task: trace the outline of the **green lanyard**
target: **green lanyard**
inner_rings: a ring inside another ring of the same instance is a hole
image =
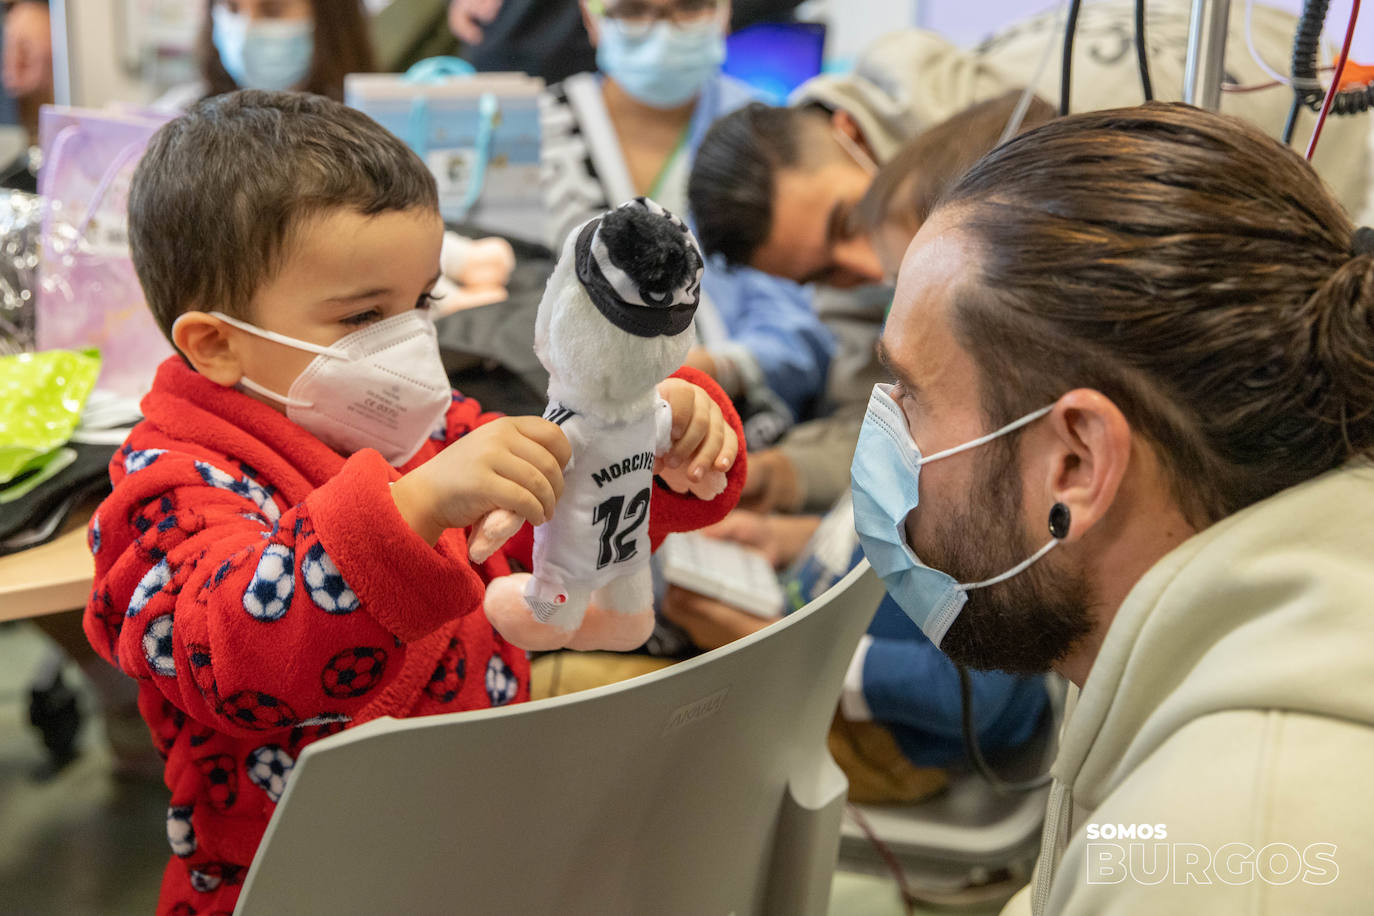
[[[692,124],[690,120],[680,137],[651,184],[646,196],[652,199],[657,197],[665,180],[670,172],[679,155],[681,155],[687,143],[691,130]]]

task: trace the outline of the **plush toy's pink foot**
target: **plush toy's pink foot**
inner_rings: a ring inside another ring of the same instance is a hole
[[[521,518],[508,510],[498,509],[489,513],[481,519],[473,527],[469,541],[469,557],[475,563],[483,563],[517,532],[523,523]]]
[[[689,492],[700,499],[710,500],[719,495],[727,487],[727,476],[724,472],[712,470],[704,474],[702,480],[693,482],[688,475],[686,467],[678,468],[669,468],[661,465],[655,473],[674,490],[679,493]]]
[[[611,612],[592,604],[588,607],[580,627],[567,644],[567,648],[582,651],[604,650],[613,651],[629,651],[642,646],[652,634],[654,627],[654,615],[651,607],[637,613],[627,614]]]
[[[531,651],[546,651],[567,647],[574,634],[572,630],[564,629],[540,621],[532,614],[524,596],[525,585],[532,577],[528,574],[515,574],[495,579],[488,585],[484,602],[484,611],[493,628],[512,645]]]

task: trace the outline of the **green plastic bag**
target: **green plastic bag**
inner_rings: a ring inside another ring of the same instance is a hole
[[[56,350],[0,357],[0,486],[31,469],[42,465],[49,454],[68,441],[78,424],[85,401],[95,385],[100,366],[98,350]]]

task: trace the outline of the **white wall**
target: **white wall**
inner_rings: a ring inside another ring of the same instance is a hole
[[[100,107],[111,101],[147,102],[148,89],[136,76],[125,69],[123,57],[126,51],[125,22],[119,10],[122,0],[65,0],[71,82],[72,104],[88,107]],[[55,4],[64,0],[50,0]]]
[[[825,55],[829,65],[842,67],[852,63],[861,51],[878,38],[892,31],[910,27],[917,23],[917,5],[927,0],[811,0],[798,10],[804,18],[827,23],[827,31]]]
[[[1003,25],[1023,19],[1059,5],[1055,0],[918,0],[916,22],[922,27],[943,33],[957,44],[974,45],[995,32]],[[1374,4],[1364,4],[1352,48],[1352,59],[1364,63],[1374,63]],[[1338,44],[1343,38],[1351,7],[1351,0],[1332,0],[1327,17],[1327,40]],[[1296,16],[1301,12],[1302,0],[1263,0],[1263,5],[1289,10]],[[1287,72],[1287,61],[1270,61],[1281,72]],[[1241,8],[1245,0],[1230,0],[1234,8]],[[1167,0],[1172,3],[1187,3],[1189,0]],[[1147,4],[1156,4],[1162,0],[1147,0]],[[1083,0],[1090,4],[1098,0]]]

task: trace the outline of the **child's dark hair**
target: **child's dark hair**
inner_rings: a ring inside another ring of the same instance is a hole
[[[167,336],[176,317],[189,309],[218,310],[235,317],[248,318],[248,302],[280,267],[293,230],[308,217],[330,209],[345,208],[366,215],[419,208],[437,210],[437,185],[421,160],[402,141],[361,112],[325,98],[307,94],[245,90],[207,99],[157,131],[135,173],[129,197],[129,233],[133,260],[149,306]]]

